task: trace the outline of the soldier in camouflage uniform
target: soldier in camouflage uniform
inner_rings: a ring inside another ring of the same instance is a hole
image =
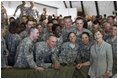
[[[33,20],[28,20],[26,24],[26,29],[19,34],[21,38],[22,39],[23,39],[28,36],[28,32],[31,27],[33,27]]]
[[[117,73],[117,26],[116,25],[112,26],[111,36],[105,41],[108,42],[110,45],[111,43],[113,54],[113,72],[112,70],[113,74],[113,75]]]
[[[27,13],[27,9],[29,9],[25,6],[26,4],[26,2],[24,1],[22,1],[22,4],[18,5],[13,15],[14,16],[16,16],[16,11],[17,13],[18,9],[20,9],[20,13],[21,11],[19,18],[20,16],[20,21],[21,19],[21,17],[24,15],[29,15]]]
[[[76,42],[76,34],[72,32],[70,32],[68,37],[69,41],[70,42],[67,42],[62,45],[61,52],[59,55],[60,64],[61,63],[63,63],[68,65],[69,64],[73,64],[77,55],[78,47],[79,47],[77,43]]]
[[[62,30],[62,34],[60,38],[61,40],[62,38],[63,43],[68,41],[68,38],[67,37],[70,32],[74,32],[74,28],[72,26],[72,22],[71,17],[67,16],[69,17],[64,17],[65,28]]]
[[[51,77],[58,77],[56,76],[57,70],[54,70],[59,68],[59,67],[58,63],[59,65],[58,59],[58,52],[59,52],[56,46],[57,38],[55,36],[51,35],[52,36],[49,36],[46,42],[37,42],[35,46],[36,62],[37,65],[42,67],[45,68],[45,72],[41,73],[43,75],[46,77],[51,78],[49,77],[53,78]]]
[[[44,28],[39,24],[38,23],[37,27],[39,31],[40,36],[39,37],[37,40],[37,42],[45,41],[45,37],[44,34],[45,36],[44,32]]]
[[[3,2],[1,2],[1,23],[6,24],[4,25],[8,25],[8,18],[7,11],[3,4]]]
[[[52,22],[48,22],[47,25],[47,26],[44,30],[44,41],[46,41],[49,36],[52,35],[53,35],[52,30],[53,23]]]
[[[31,28],[29,34],[30,35],[22,40],[17,48],[16,59],[16,61],[14,67],[19,68],[33,68],[40,71],[41,70],[45,70],[41,67],[38,67],[34,61],[33,52],[33,40],[34,42],[37,38],[38,39],[39,34],[38,29],[34,28]]]
[[[111,37],[111,33],[112,25],[111,27],[110,23],[104,23],[104,27],[103,25],[104,29],[103,27],[105,33],[104,38],[105,41],[109,38]]]
[[[78,44],[80,40],[81,41],[80,35],[84,32],[87,32],[91,35],[89,36],[93,36],[92,32],[87,29],[84,28],[84,19],[80,17],[78,17],[75,22],[76,22],[76,27],[74,31],[76,33],[77,37]]]
[[[88,32],[84,32],[80,35],[81,41],[79,45],[79,49],[77,54],[76,63],[76,64],[83,63],[89,61],[90,57],[90,49],[93,44],[93,41],[91,41],[90,34]],[[88,76],[89,65],[88,67],[84,67],[78,70],[77,68],[75,71],[73,77],[85,78],[89,77]]]
[[[56,47],[57,38],[55,36],[51,35],[51,37],[50,35],[46,42],[37,42],[35,46],[36,61],[36,64],[39,66],[43,66],[41,67],[47,68],[52,66],[52,64],[56,63],[58,60],[58,55],[57,57],[58,53],[58,49]]]
[[[60,25],[58,24],[53,24],[52,29],[53,36],[54,34],[57,38],[58,39],[57,44],[57,48],[60,49],[61,47],[62,40],[60,39],[61,33]]]
[[[7,57],[9,53],[6,47],[6,44],[4,38],[2,36],[1,43],[1,68],[6,68],[8,64]]]
[[[61,49],[61,53],[59,55],[59,61],[61,65],[61,67],[59,71],[60,71],[60,76],[63,77],[71,77],[71,79],[75,68],[74,66],[75,62],[75,61],[77,54],[79,46],[78,45],[76,41],[77,37],[75,33],[74,32],[70,32],[68,36],[68,39],[69,41],[63,44]]]
[[[30,1],[30,5],[31,5],[28,9],[27,11],[28,15],[29,16],[35,18],[33,19],[37,19],[39,16],[39,14],[37,13],[39,13],[37,9],[36,8],[35,6],[34,8],[34,2],[32,1]]]
[[[6,36],[5,38],[8,51],[9,51],[8,61],[8,65],[13,66],[15,62],[15,60],[16,50],[18,45],[21,40],[20,36],[15,32],[16,28],[15,27],[13,28],[9,28],[9,32]]]
[[[1,26],[1,68],[7,68],[8,63],[7,58],[7,57],[9,53],[6,47],[6,43],[4,38],[3,37],[5,33],[5,29],[3,23]]]
[[[90,49],[94,42],[95,41],[91,41],[90,34],[88,32],[84,32],[79,36],[81,37],[81,41],[79,45],[80,46],[78,52],[78,56],[79,56],[76,60],[78,61],[76,63],[80,63],[84,62],[89,61],[90,57]],[[80,60],[78,60],[78,59],[79,59]]]

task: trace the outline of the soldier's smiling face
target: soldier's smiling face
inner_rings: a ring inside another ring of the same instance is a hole
[[[72,24],[72,20],[69,18],[67,19],[65,19],[64,22],[66,28],[70,28]]]
[[[82,43],[86,45],[89,44],[89,36],[86,35],[88,34],[83,34],[81,38]]]
[[[82,19],[76,21],[76,25],[78,29],[78,30],[82,30],[84,25],[84,23]]]
[[[75,43],[77,38],[75,34],[74,33],[70,33],[69,37],[69,41],[73,43]]]
[[[49,37],[49,39],[47,41],[47,43],[50,48],[54,48],[55,47],[57,42],[57,38],[53,36]]]

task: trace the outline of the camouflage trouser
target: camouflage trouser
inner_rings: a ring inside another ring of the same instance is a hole
[[[89,67],[85,66],[87,67],[83,67],[80,69],[75,69],[73,76],[73,78],[88,78],[89,77],[88,74]]]
[[[1,67],[3,68],[7,65],[8,65],[7,57],[4,55],[2,55],[1,62]]]

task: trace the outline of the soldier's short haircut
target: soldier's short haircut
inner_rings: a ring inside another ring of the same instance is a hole
[[[57,38],[55,35],[51,34],[50,34],[46,40],[50,39],[50,37],[56,37]]]
[[[62,19],[71,19],[71,16],[66,16]]]
[[[39,30],[35,27],[31,27],[28,32],[29,36],[32,31],[33,33],[35,29]]]
[[[29,20],[28,19],[26,23],[27,25],[29,21],[30,21],[34,22],[34,20],[33,19],[29,19]]]
[[[65,21],[65,20],[70,19],[72,23],[72,21],[71,16],[66,16],[62,19]]]
[[[93,24],[100,24],[100,23],[97,18],[94,22],[93,20]]]
[[[78,20],[82,20],[84,23],[84,18],[80,17],[77,17],[75,21],[76,22]]]
[[[10,17],[9,20],[14,19],[15,21],[15,18],[14,17]]]
[[[108,18],[112,17],[110,18],[114,19],[114,16],[110,15],[112,16],[108,16],[107,19],[108,21]]]

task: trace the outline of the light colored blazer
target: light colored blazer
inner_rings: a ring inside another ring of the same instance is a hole
[[[112,67],[113,63],[112,50],[111,45],[104,41],[103,41],[101,45],[99,46],[97,46],[96,42],[91,48],[90,63],[91,63],[90,68],[88,74],[89,75],[92,77],[102,77],[102,76],[106,71],[110,71],[110,75],[109,76],[113,75],[112,74]]]

